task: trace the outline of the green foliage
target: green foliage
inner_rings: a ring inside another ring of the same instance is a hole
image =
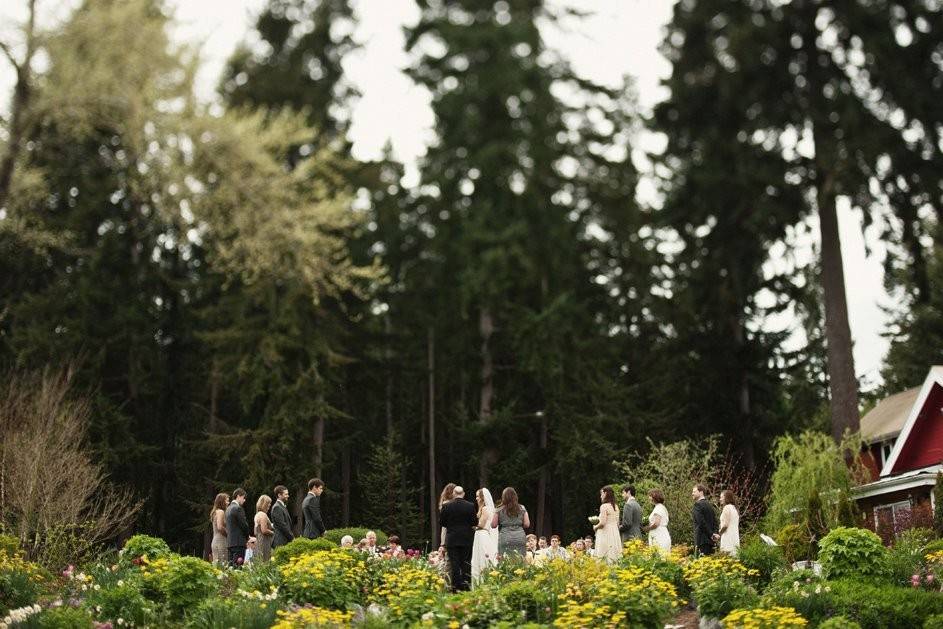
[[[924,553],[928,554],[936,552],[943,551],[943,539],[937,539],[927,543],[924,548]]]
[[[83,604],[88,611],[94,615],[96,619],[111,622],[113,626],[117,626],[119,618],[138,627],[154,625],[157,619],[157,607],[155,603],[145,598],[141,592],[137,583],[128,580],[111,586],[98,582],[99,589],[92,589],[88,591]]]
[[[353,539],[355,545],[366,537],[367,533],[372,530],[376,533],[378,546],[385,546],[388,542],[388,535],[381,530],[358,527],[349,527],[345,528],[339,528],[327,530],[321,538],[331,541],[335,546],[339,546],[342,538],[346,535],[350,535]]]
[[[172,554],[170,548],[163,539],[143,534],[137,534],[127,540],[120,554],[120,561],[121,565],[126,567],[136,560],[146,556],[150,560],[167,557]]]
[[[721,574],[712,578],[697,582],[693,588],[693,597],[697,604],[699,614],[703,618],[721,619],[734,609],[745,608],[752,608],[758,604],[759,598],[755,590],[746,583],[745,579],[736,575]]]
[[[850,619],[844,616],[835,616],[825,620],[818,625],[819,629],[861,629],[861,625],[857,622]]]
[[[235,571],[230,575],[236,588],[248,592],[258,591],[263,592],[269,592],[274,588],[278,588],[281,584],[281,576],[277,564],[274,560],[266,563],[258,562],[250,562],[249,566]]]
[[[48,609],[44,611],[36,617],[36,626],[40,629],[92,629],[94,625],[91,615],[85,610],[81,608],[74,608],[65,606],[61,607]]]
[[[886,574],[887,551],[877,534],[864,529],[839,527],[829,532],[819,543],[819,560],[822,566],[823,575],[827,578],[832,579],[847,577],[862,577],[881,576]]]
[[[0,534],[0,553],[4,553],[9,556],[13,556],[23,554],[18,539],[12,535]]]
[[[928,617],[925,621],[923,625],[923,629],[943,629],[943,614],[935,614]]]
[[[744,539],[737,554],[737,558],[745,567],[758,571],[757,584],[761,587],[768,585],[774,573],[778,570],[785,568],[787,564],[784,555],[782,546],[769,546],[757,536],[750,536]]]
[[[763,595],[763,603],[768,606],[782,606],[794,608],[805,618],[814,624],[830,615],[834,605],[834,600],[832,592],[832,585],[809,570],[799,570],[786,573],[774,579]]]
[[[419,535],[419,525],[421,516],[416,505],[418,501],[418,489],[406,481],[409,468],[401,453],[402,449],[397,434],[393,431],[384,440],[372,446],[366,461],[364,470],[359,474],[359,483],[363,488],[364,506],[361,518],[365,521],[386,531],[398,533],[404,546],[417,542]]]
[[[549,622],[550,616],[546,610],[550,608],[552,603],[549,592],[538,584],[528,580],[508,583],[500,587],[496,594],[501,598],[509,609],[520,614],[520,617],[530,622]]]
[[[788,563],[793,563],[797,561],[810,559],[813,558],[811,536],[805,526],[801,524],[787,524],[776,534],[775,540],[783,550],[784,557]]]
[[[856,462],[850,467],[845,463],[843,451],[859,452],[860,448],[858,438],[848,437],[839,446],[828,434],[811,431],[806,431],[797,436],[786,435],[777,439],[773,447],[772,457],[775,468],[771,479],[769,508],[766,518],[766,527],[773,529],[779,529],[787,524],[796,523],[796,517],[814,534],[813,527],[831,528],[837,525],[843,497],[849,495],[861,471],[860,463]],[[814,501],[816,494],[821,498],[821,524],[814,512],[810,513],[810,501]]]
[[[874,585],[855,581],[843,580],[831,583],[833,602],[833,613],[845,616],[860,623],[863,629],[911,629],[915,627],[921,627],[927,618],[935,614],[943,613],[943,599],[938,592],[929,592],[924,590],[888,585]]]
[[[169,606],[178,613],[194,607],[215,592],[218,587],[218,581],[215,570],[211,564],[199,558],[193,557],[173,557],[166,571],[161,574],[158,582],[160,590]]]
[[[926,547],[934,537],[934,530],[916,528],[904,531],[898,536],[893,545],[887,552],[887,566],[888,576],[892,582],[898,585],[908,585],[912,575],[920,573],[925,563],[924,557],[927,553]]]
[[[263,606],[259,601],[234,596],[227,598],[211,598],[203,601],[195,608],[188,611],[185,621],[185,626],[190,629],[268,629],[275,624],[278,605],[270,603]]]
[[[292,558],[297,556],[319,550],[330,550],[338,547],[338,544],[329,539],[325,536],[315,539],[310,539],[303,537],[297,537],[287,544],[276,548],[273,553],[272,559],[275,564],[285,564]]]
[[[4,613],[8,610],[26,606],[35,602],[43,591],[45,580],[44,571],[37,565],[22,558],[19,554],[9,555],[0,550],[0,613]]]

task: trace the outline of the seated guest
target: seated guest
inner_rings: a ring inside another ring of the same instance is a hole
[[[546,559],[561,559],[565,560],[569,559],[569,555],[565,548],[561,547],[561,540],[559,535],[553,534],[550,539],[550,547],[544,550],[543,555]]]
[[[378,550],[377,543],[377,537],[375,531],[368,531],[364,541],[366,542],[366,546],[365,550],[373,555],[377,554]]]
[[[404,557],[405,553],[402,548],[400,542],[400,538],[395,535],[391,535],[388,539],[389,548],[388,552],[389,556],[393,558],[397,558]]]
[[[547,549],[548,547],[548,541],[546,537],[541,535],[538,539],[538,551],[543,551]]]
[[[353,548],[354,545],[352,536],[348,535],[344,535],[341,539],[341,544],[339,545],[343,548]]]
[[[525,539],[525,562],[529,564],[534,562],[536,559],[538,550],[537,547],[537,536],[533,534],[528,534]]]
[[[578,538],[571,546],[572,552],[574,557],[586,555],[585,543],[582,538]]]
[[[582,540],[584,541],[585,551],[588,556],[595,557],[595,550],[593,547],[593,536],[587,536]]]

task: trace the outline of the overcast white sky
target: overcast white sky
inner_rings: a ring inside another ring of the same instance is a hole
[[[362,94],[353,110],[350,134],[356,157],[375,158],[389,139],[397,157],[412,165],[430,140],[433,119],[426,93],[412,84],[401,70],[409,63],[403,49],[402,25],[413,23],[419,16],[413,0],[354,0],[361,21],[355,37],[363,46],[346,61],[345,69]],[[664,96],[658,81],[670,71],[669,63],[656,51],[664,25],[668,21],[675,0],[555,0],[555,4],[594,10],[596,14],[567,32],[545,33],[548,44],[562,51],[581,74],[601,82],[616,83],[625,73],[633,77],[641,104],[647,108]],[[860,215],[840,207],[840,222],[851,328],[855,343],[856,372],[872,384],[878,380],[878,371],[888,343],[880,335],[886,320],[880,307],[891,302],[883,288],[883,249],[877,239],[877,225],[866,236],[874,251],[866,258]],[[177,39],[201,44],[205,61],[199,80],[200,95],[212,100],[223,63],[251,26],[253,15],[265,4],[265,0],[169,0],[179,21]],[[808,259],[818,232],[815,225],[794,255],[801,261]],[[0,22],[14,14],[23,0],[3,0],[0,10]],[[7,68],[0,69],[0,87],[6,101],[11,78]],[[781,325],[792,325],[792,321],[783,320]]]

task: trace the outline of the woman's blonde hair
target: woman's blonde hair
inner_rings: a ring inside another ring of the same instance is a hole
[[[266,494],[262,494],[257,501],[256,506],[256,512],[267,512],[269,508],[272,503],[272,499]]]

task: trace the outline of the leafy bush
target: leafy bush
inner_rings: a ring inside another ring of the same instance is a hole
[[[40,629],[90,629],[94,626],[92,617],[84,609],[67,607],[60,607],[46,610],[36,617],[37,621],[35,625]]]
[[[120,565],[127,566],[144,556],[151,560],[169,556],[171,554],[171,550],[163,539],[146,535],[141,534],[133,536],[127,540],[120,554]]]
[[[259,591],[266,592],[281,586],[281,574],[277,566],[272,562],[260,563],[250,562],[249,566],[239,570],[232,571],[230,574],[237,589],[245,591]]]
[[[634,566],[648,570],[660,578],[674,585],[677,590],[687,592],[687,584],[684,579],[683,569],[681,563],[674,555],[676,548],[672,548],[672,556],[667,557],[656,548],[649,546],[640,540],[630,540],[624,545],[621,563],[626,566]]]
[[[834,607],[834,601],[831,584],[815,574],[810,570],[802,570],[784,574],[774,580],[764,594],[762,603],[766,606],[779,606],[793,608],[805,618],[814,624],[826,618],[831,614]]]
[[[279,568],[283,579],[283,589],[292,600],[299,604],[310,604],[320,607],[341,609],[359,601],[362,588],[365,584],[367,573],[364,563],[367,559],[359,554],[339,549],[328,551],[317,551],[295,557]]]
[[[851,620],[844,616],[835,616],[824,621],[818,625],[819,629],[861,629],[861,625],[855,621]]]
[[[943,613],[943,599],[938,592],[929,592],[924,590],[887,585],[876,585],[848,580],[830,583],[833,600],[833,614],[843,615],[858,622],[865,629],[911,629],[915,627],[921,627],[930,616]]]
[[[887,572],[891,581],[899,585],[905,585],[909,583],[912,575],[921,573],[924,565],[925,548],[933,537],[933,532],[928,529],[917,528],[906,531],[901,534],[887,553]]]
[[[9,555],[0,550],[0,613],[5,613],[11,609],[20,608],[35,602],[41,593],[47,577],[41,567],[34,563],[27,561],[18,555]]]
[[[388,542],[388,537],[386,533],[377,529],[370,529],[357,527],[351,528],[342,528],[327,530],[320,539],[330,540],[335,546],[339,546],[342,538],[346,535],[350,535],[353,539],[355,544],[364,539],[369,531],[373,530],[377,537],[377,542],[378,546],[385,546]]]
[[[86,609],[95,612],[96,619],[109,621],[116,626],[119,618],[131,623],[135,626],[142,627],[155,624],[157,617],[157,610],[154,603],[144,597],[137,585],[127,581],[119,580],[114,587],[105,587],[99,584],[99,589],[93,589],[89,590],[83,603]]]
[[[391,618],[398,622],[417,622],[428,607],[427,599],[433,598],[445,591],[445,583],[441,575],[435,568],[420,562],[407,561],[405,562],[372,562],[382,569],[375,586],[369,593],[368,601],[377,603],[388,608]]]
[[[197,557],[175,557],[161,581],[161,589],[166,598],[169,605],[174,611],[182,611],[195,606],[215,592],[218,586],[217,571],[211,564]]]
[[[324,538],[319,538],[314,540],[302,537],[298,537],[287,544],[276,548],[273,554],[273,561],[278,565],[287,563],[291,558],[316,551],[331,550],[337,548],[338,545]]]
[[[234,598],[210,598],[205,600],[187,614],[185,624],[188,629],[230,629],[234,627],[241,629],[269,629],[276,621],[277,606],[273,604],[267,604],[252,600]]]
[[[924,622],[923,629],[943,629],[943,614],[935,614],[928,617]],[[938,479],[938,483],[940,482]]]
[[[925,545],[924,550],[925,553],[928,554],[936,552],[943,551],[943,539],[937,539],[929,542]],[[943,508],[939,510],[943,513]]]
[[[748,585],[742,577],[725,574],[721,574],[707,580],[699,582],[693,587],[693,595],[701,618],[721,619],[735,609],[754,607],[759,601],[756,591]]]
[[[21,550],[18,538],[17,537],[5,534],[0,534],[0,553],[5,553],[9,556],[21,555]]]
[[[551,602],[549,593],[534,582],[525,580],[509,583],[500,588],[497,595],[501,597],[509,609],[519,612],[523,619],[533,622],[549,622],[551,618],[548,612]]]
[[[813,559],[811,536],[806,526],[799,524],[788,524],[781,528],[774,538],[782,549],[786,561],[791,564],[801,560]]]
[[[830,578],[881,576],[887,572],[887,552],[879,537],[871,531],[856,528],[838,527],[829,532],[819,543],[819,560],[822,565],[823,576]]]
[[[769,546],[757,536],[751,536],[743,542],[737,555],[738,560],[747,568],[757,571],[757,583],[761,586],[766,586],[770,581],[774,572],[787,566],[783,553],[783,549],[779,546]]]
[[[756,571],[749,569],[737,560],[727,555],[716,554],[707,556],[702,556],[684,565],[683,570],[684,578],[693,590],[701,582],[705,582],[724,575],[746,578],[759,576]]]

